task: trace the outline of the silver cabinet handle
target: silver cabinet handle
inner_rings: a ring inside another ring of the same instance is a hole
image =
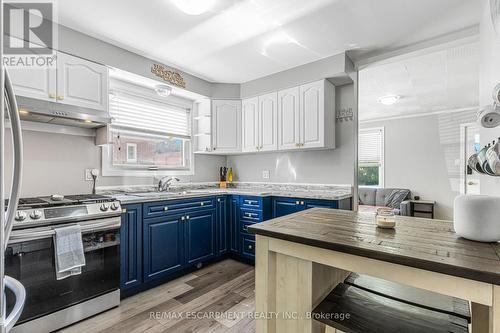
[[[17,104],[11,80],[6,70],[5,71],[5,96],[7,100],[6,104],[11,124],[11,130],[13,138],[14,157],[13,178],[11,185],[11,192],[5,220],[5,227],[4,244],[6,249],[12,228],[12,225],[14,220],[14,216],[17,210],[19,196],[22,183],[23,155],[23,142],[21,124]]]
[[[190,216],[188,214],[186,217],[186,220],[189,220],[190,218]]]
[[[184,221],[185,219],[185,217],[183,215],[181,218],[181,221]]]
[[[300,204],[300,201],[296,201],[295,204],[298,205]]]

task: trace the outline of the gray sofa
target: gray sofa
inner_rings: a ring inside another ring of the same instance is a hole
[[[393,190],[400,190],[402,189],[388,188],[360,187],[359,187],[358,192],[359,199],[360,211],[376,211],[376,208],[386,206],[386,198],[391,194]],[[411,191],[408,190],[409,192],[407,196],[401,203],[399,208],[392,209],[396,215],[411,216],[410,207]]]

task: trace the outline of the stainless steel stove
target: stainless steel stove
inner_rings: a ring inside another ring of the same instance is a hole
[[[121,211],[120,202],[111,197],[98,195],[77,195],[61,196],[55,195],[44,197],[20,199],[5,255],[5,271],[11,276],[19,280],[25,286],[27,295],[24,309],[16,325],[12,328],[12,333],[37,332],[51,332],[118,305],[120,300],[119,282],[120,272],[120,241]],[[80,224],[86,263],[80,274],[58,281],[55,273],[55,257],[53,241],[54,229],[69,224]],[[13,303],[8,299],[8,306]]]
[[[108,217],[119,216],[121,212],[120,202],[111,197],[100,195],[90,195],[77,195],[59,196],[57,195],[44,197],[26,198],[21,198],[19,201],[18,209],[15,215],[15,221],[13,225],[13,229],[21,229],[56,224],[99,219]]]

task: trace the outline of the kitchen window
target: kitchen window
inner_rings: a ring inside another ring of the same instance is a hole
[[[358,163],[358,186],[365,186],[384,187],[384,127],[380,128],[376,128],[360,129],[359,134],[359,141],[358,154],[359,158]]]
[[[166,175],[170,174],[183,175],[193,174],[193,156],[191,146],[192,140],[191,125],[192,121],[191,112],[192,102],[172,95],[167,97],[159,96],[154,89],[140,86],[128,82],[110,79],[109,110],[112,121],[109,130],[110,145],[103,147],[103,175],[151,176],[153,171],[155,175]]]

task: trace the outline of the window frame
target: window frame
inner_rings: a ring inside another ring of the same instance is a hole
[[[362,187],[379,188],[385,188],[385,129],[382,125],[382,127],[375,127],[365,128],[359,129],[358,136],[362,136],[363,132],[368,133],[366,132],[380,131],[381,135],[380,160],[379,162],[361,162],[359,159],[360,152],[360,148],[358,146],[358,168],[357,172],[359,176],[359,169],[362,167],[368,167],[379,166],[379,185],[365,185],[359,184],[357,185]],[[362,140],[358,139],[358,143]]]
[[[195,161],[194,148],[193,121],[193,107],[195,101],[176,96],[160,97],[151,89],[118,79],[114,78],[110,78],[110,89],[109,94],[112,94],[111,86],[118,87],[115,88],[140,97],[151,99],[177,107],[185,108],[188,113],[188,124],[190,133],[188,137],[178,137],[188,141],[189,145],[184,145],[184,157],[189,160],[189,167],[160,168],[132,165],[113,165],[113,154],[112,131],[120,130],[141,135],[150,135],[152,131],[146,130],[142,131],[140,130],[125,128],[118,126],[115,127],[111,124],[107,126],[107,135],[109,144],[103,145],[101,150],[102,172],[103,176],[149,177],[176,176],[190,176],[194,175]]]

